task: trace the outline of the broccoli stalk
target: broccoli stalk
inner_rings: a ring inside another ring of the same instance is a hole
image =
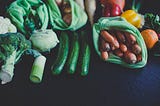
[[[4,65],[1,66],[0,79],[1,77],[2,82],[0,83],[4,84],[11,81],[14,74],[13,72],[14,70],[14,66],[16,58],[16,50],[14,51],[13,52],[10,56],[6,58]]]

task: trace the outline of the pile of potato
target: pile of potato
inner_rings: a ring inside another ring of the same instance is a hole
[[[117,30],[101,30],[100,34],[99,45],[99,50],[101,54],[101,58],[106,61],[109,57],[111,53],[123,59],[126,63],[133,64],[134,64],[141,61],[142,59],[142,49],[138,44],[136,39],[135,36],[128,32],[121,31]]]
[[[69,1],[61,0],[63,1],[57,2],[56,2],[61,12],[62,17],[64,21],[67,25],[70,25],[72,21],[72,11]]]

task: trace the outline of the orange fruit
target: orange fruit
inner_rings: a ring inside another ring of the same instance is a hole
[[[147,48],[149,49],[153,48],[153,47],[158,40],[158,36],[156,32],[154,30],[150,29],[145,29],[147,30],[143,30],[141,33],[142,36],[145,42]]]

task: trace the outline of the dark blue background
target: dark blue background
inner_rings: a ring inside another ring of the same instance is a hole
[[[15,74],[12,82],[5,85],[0,85],[0,104],[6,106],[22,106],[26,105],[31,106],[35,105],[36,106],[160,106],[160,57],[155,57],[149,54],[148,62],[146,66],[142,69],[128,69],[115,64],[105,63],[100,60],[92,47],[92,51],[91,62],[88,76],[82,77],[78,74],[71,76],[67,74],[65,70],[63,72],[60,76],[54,76],[51,74],[50,67],[54,61],[57,53],[57,47],[51,51],[52,54],[45,53],[44,55],[47,56],[47,61],[46,65],[43,79],[42,83],[38,84],[34,84],[29,81],[29,76],[31,68],[33,62],[33,58],[29,56],[24,56],[21,61],[15,67]],[[139,12],[143,13],[147,12],[152,12],[160,15],[160,0],[146,0],[142,1],[143,4]],[[5,15],[5,10],[9,4],[12,0],[0,0],[0,15]],[[126,9],[129,8],[129,3],[130,5],[132,0],[127,0]]]

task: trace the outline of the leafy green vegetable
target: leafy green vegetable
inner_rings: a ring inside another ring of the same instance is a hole
[[[158,33],[160,33],[160,19],[159,15],[155,15],[151,13],[147,13],[144,15],[145,21],[144,28],[150,28],[154,30]]]

